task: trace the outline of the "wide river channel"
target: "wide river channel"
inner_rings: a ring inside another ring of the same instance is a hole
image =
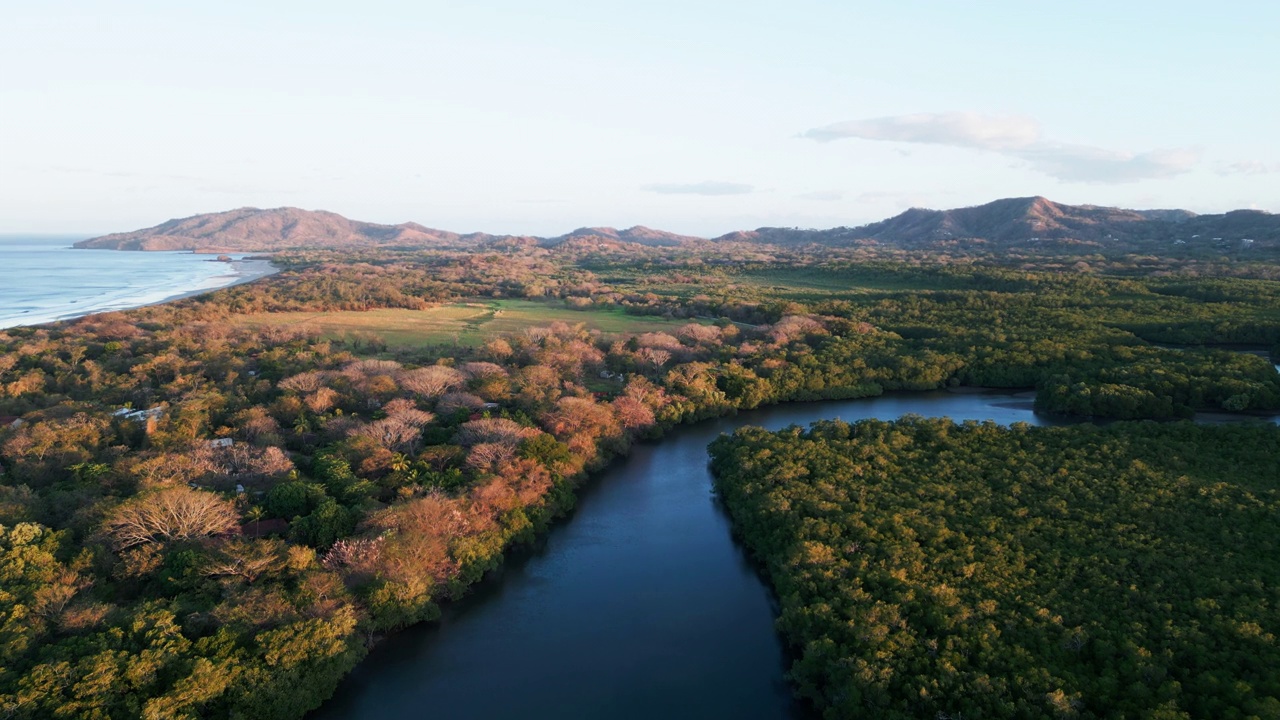
[[[793,698],[785,679],[786,655],[774,628],[775,611],[770,593],[731,536],[729,518],[712,493],[706,447],[717,436],[748,424],[773,429],[825,419],[895,419],[905,414],[1040,425],[1057,423],[1032,411],[1031,393],[980,392],[976,393],[912,393],[857,400],[782,405],[678,428],[656,443],[635,446],[629,456],[617,460],[584,487],[572,517],[558,523],[536,547],[512,552],[500,572],[480,583],[467,598],[447,606],[440,621],[399,632],[376,647],[339,688],[334,698],[310,716],[315,720],[611,718],[802,718],[806,712]]]

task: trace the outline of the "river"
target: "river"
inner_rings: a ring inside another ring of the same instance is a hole
[[[310,716],[313,720],[463,718],[804,718],[785,681],[786,653],[773,627],[775,612],[769,591],[731,537],[729,519],[712,494],[706,447],[716,436],[747,424],[774,429],[826,419],[896,418],[908,414],[1043,425],[1055,422],[1033,413],[1030,393],[932,393],[898,394],[861,400],[783,405],[677,428],[659,442],[636,446],[628,457],[618,459],[583,488],[573,517],[559,523],[534,547],[513,552],[499,572],[479,584],[467,598],[446,607],[441,621],[404,630],[381,643],[341,685],[333,699]]]

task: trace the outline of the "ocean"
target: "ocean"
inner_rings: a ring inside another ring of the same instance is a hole
[[[83,237],[0,235],[0,328],[38,324],[101,312],[126,309],[155,303],[195,292],[223,287],[266,274],[266,265],[245,268],[245,264],[213,261],[216,256],[186,252],[151,252],[73,249],[72,244]],[[246,254],[228,254],[235,260],[242,260]]]

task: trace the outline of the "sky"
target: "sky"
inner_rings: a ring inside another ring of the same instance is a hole
[[[0,24],[0,233],[100,233],[138,229],[173,218],[246,206],[322,209],[373,222],[415,222],[452,231],[555,235],[583,226],[647,226],[707,237],[762,226],[828,227],[873,222],[911,207],[958,208],[1005,197],[1042,195],[1058,202],[1218,212],[1242,207],[1280,212],[1280,45],[1273,41],[1280,3],[1233,0],[1215,2],[930,0],[863,1],[578,0],[419,2],[143,2],[135,0],[8,0]]]

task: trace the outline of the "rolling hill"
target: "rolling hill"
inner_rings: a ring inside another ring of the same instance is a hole
[[[1003,199],[978,206],[946,210],[911,209],[891,218],[864,226],[827,229],[767,228],[729,234],[718,239],[780,245],[808,245],[847,246],[859,244],[876,244],[905,249],[942,250],[952,248],[1063,254],[1096,253],[1108,254],[1139,253],[1167,254],[1189,250],[1222,251],[1280,249],[1280,215],[1242,209],[1219,215],[1200,215],[1184,210],[1134,210],[1088,205],[1076,206],[1056,203],[1041,197]]]
[[[350,247],[403,246],[454,243],[462,236],[455,233],[431,229],[415,223],[388,225],[354,221],[334,213],[287,208],[265,209],[242,208],[234,210],[171,220],[153,227],[131,232],[117,233],[81,241],[76,247],[127,250],[192,250],[202,252],[222,252],[241,251],[254,252],[315,247]]]
[[[946,210],[911,209],[889,219],[861,226],[813,229],[767,227],[731,233],[709,240],[637,226],[621,230],[609,227],[588,227],[550,238],[448,232],[413,223],[390,225],[355,221],[330,212],[285,208],[267,209],[245,208],[172,220],[147,229],[103,236],[79,242],[76,247],[130,250],[192,250],[202,252],[264,252],[310,248],[431,247],[470,247],[531,242],[550,247],[595,242],[657,246],[734,242],[784,246],[815,245],[838,247],[866,245],[912,250],[1052,254],[1240,254],[1269,255],[1280,252],[1280,215],[1251,210],[1239,210],[1217,215],[1199,215],[1183,210],[1132,210],[1099,206],[1058,204],[1042,197],[1002,199],[978,206]]]

